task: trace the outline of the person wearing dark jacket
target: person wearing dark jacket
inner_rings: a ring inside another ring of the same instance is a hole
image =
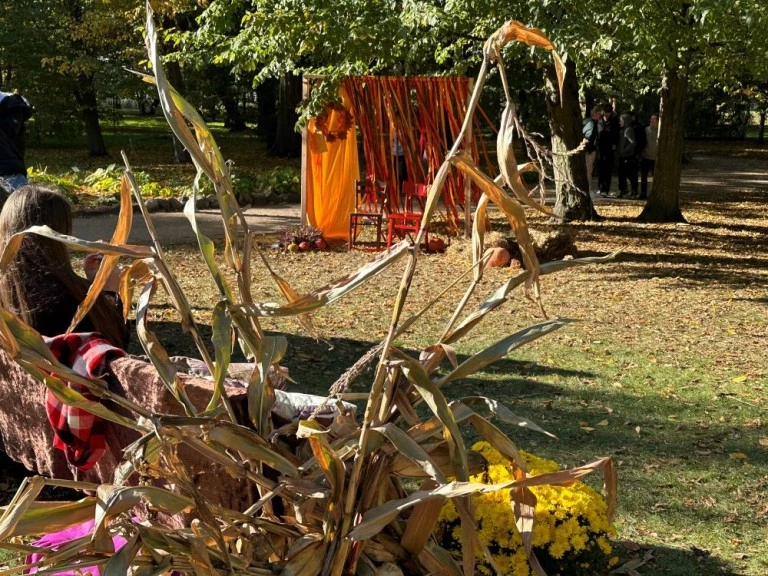
[[[24,158],[25,148],[24,140],[25,130],[25,122],[32,116],[33,108],[27,99],[17,94],[0,92],[0,178],[4,179],[13,190],[27,184],[27,170]]]
[[[592,175],[597,152],[598,122],[600,118],[600,108],[596,106],[592,110],[590,116],[584,119],[582,127],[582,132],[583,138],[586,142],[585,149],[585,156],[587,172],[587,179],[590,191],[592,186]]]
[[[618,147],[619,165],[619,193],[617,197],[621,198],[628,193],[627,179],[631,188],[631,196],[637,196],[638,178],[636,156],[637,141],[630,114],[623,114],[620,119],[620,138]]]
[[[598,157],[598,173],[599,195],[606,196],[609,194],[613,169],[615,158],[615,152],[618,146],[620,127],[611,107],[607,104],[603,110],[603,116],[598,125],[597,147]]]

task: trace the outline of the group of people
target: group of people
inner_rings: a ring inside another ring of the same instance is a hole
[[[588,179],[591,185],[594,166],[597,164],[598,178],[598,196],[610,196],[611,182],[615,164],[618,160],[618,199],[627,196],[646,200],[648,192],[648,178],[654,171],[657,151],[659,115],[652,113],[648,127],[641,124],[635,112],[624,113],[617,119],[611,106],[595,106],[583,123],[582,134],[587,143],[585,148]],[[640,184],[638,187],[638,167],[640,174]]]

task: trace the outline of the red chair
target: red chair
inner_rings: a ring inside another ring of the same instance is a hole
[[[412,213],[414,212],[413,207],[413,202],[414,198],[417,200],[420,206],[420,211],[423,212],[425,208],[429,187],[427,184],[414,183],[410,182],[403,182],[403,192],[405,196],[405,203],[406,211]]]
[[[424,184],[419,184],[412,182],[404,181],[402,187],[405,200],[406,212],[390,213],[388,217],[387,248],[391,247],[395,236],[402,239],[407,235],[409,238],[414,239],[420,229],[422,220],[422,216],[428,192],[428,186]],[[421,212],[413,212],[413,200],[415,197],[420,204]],[[428,244],[428,234],[425,232],[424,242]]]
[[[375,249],[381,249],[383,234],[382,230],[384,217],[388,210],[389,202],[386,182],[382,181],[357,180],[355,192],[355,210],[349,215],[349,249],[356,247],[368,247],[367,243],[357,241],[361,227],[376,227]]]

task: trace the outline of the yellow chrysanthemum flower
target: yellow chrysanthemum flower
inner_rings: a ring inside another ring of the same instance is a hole
[[[596,491],[582,482],[575,482],[569,486],[538,486],[530,488],[537,500],[534,513],[532,544],[541,562],[551,564],[556,561],[555,570],[567,570],[569,574],[591,574],[605,570],[619,560],[610,557],[612,549],[607,537],[615,533],[607,517],[607,506],[603,497]],[[530,568],[522,539],[517,529],[510,490],[506,489],[486,494],[476,495],[473,499],[474,512],[481,541],[491,550],[495,561],[502,573],[517,576],[530,576]],[[488,461],[487,472],[472,477],[470,481],[492,484],[504,483],[514,479],[515,464],[510,462],[487,442],[479,442],[472,447]],[[460,522],[452,504],[449,500],[442,509],[436,533],[441,544],[458,552],[461,537]],[[558,463],[521,451],[520,455],[531,476],[559,471]],[[485,562],[482,551],[477,549],[478,569],[482,574],[491,574],[490,566]]]

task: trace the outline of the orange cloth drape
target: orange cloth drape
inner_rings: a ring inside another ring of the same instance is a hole
[[[325,141],[321,134],[315,133],[315,119],[311,119],[308,126],[308,136],[310,143],[308,150],[306,198],[306,207],[308,222],[322,231],[325,239],[347,239],[349,234],[349,214],[355,209],[355,182],[359,177],[359,169],[356,130],[354,125],[348,130],[346,139],[329,142]],[[329,115],[328,126],[332,130],[341,125],[340,114],[332,110]],[[343,106],[351,112],[351,104],[347,92],[342,89],[340,93]]]

